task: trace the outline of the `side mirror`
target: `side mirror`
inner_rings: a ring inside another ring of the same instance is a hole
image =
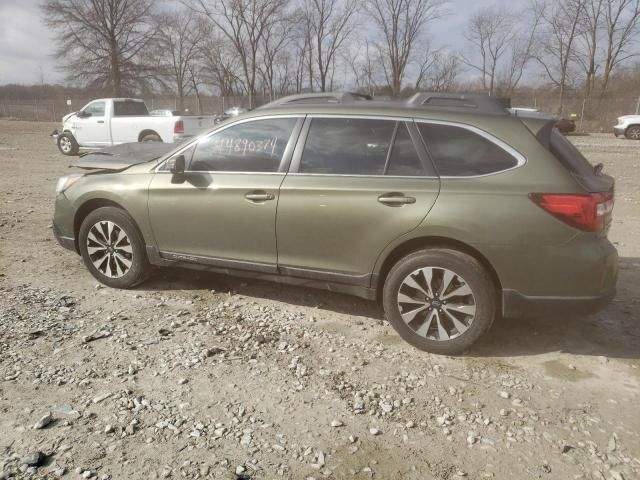
[[[168,170],[175,175],[180,175],[184,174],[185,170],[185,159],[184,155],[180,155],[169,159],[167,163]]]
[[[87,118],[91,116],[91,113],[90,113],[83,111],[79,111],[77,114],[78,117],[81,118]]]

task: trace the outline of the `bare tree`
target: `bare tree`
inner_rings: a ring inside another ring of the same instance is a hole
[[[595,87],[598,64],[597,60],[600,35],[603,25],[602,21],[605,8],[605,0],[586,0],[584,10],[581,28],[583,48],[577,55],[578,62],[582,65],[585,73],[585,94],[588,99],[590,97]]]
[[[367,13],[373,21],[373,26],[382,39],[375,43],[382,65],[393,95],[397,97],[400,93],[407,66],[412,62],[416,43],[424,34],[428,24],[442,15],[445,0],[365,0],[364,2]]]
[[[632,57],[640,55],[639,51],[630,51],[630,47],[639,40],[640,32],[640,0],[607,0],[605,8],[606,30],[606,51],[603,71],[602,88],[602,96],[606,92],[612,71],[623,62]]]
[[[227,37],[222,37],[210,36],[205,42],[202,49],[203,60],[203,74],[205,82],[217,88],[221,96],[230,96],[239,94],[243,91],[242,80],[241,65],[234,48],[228,44]]]
[[[153,0],[46,0],[42,8],[45,23],[56,31],[58,46],[56,54],[62,61],[69,80],[87,83],[91,86],[111,89],[114,96],[122,96],[126,90],[141,86],[153,76],[154,72],[152,68],[142,62],[140,55],[148,46],[155,32],[150,27],[150,16]]]
[[[586,0],[566,0],[552,4],[551,8],[546,8],[543,18],[546,29],[543,33],[540,53],[535,57],[542,66],[548,78],[559,90],[559,113],[563,112],[567,85],[570,78],[570,67],[576,56],[575,50],[577,38],[582,34],[581,26]]]
[[[318,86],[322,92],[327,91],[327,80],[333,75],[330,71],[346,42],[352,34],[355,25],[354,20],[357,10],[358,3],[354,0],[304,0],[304,22],[307,27],[310,40],[310,48],[314,51],[310,61],[314,62],[318,72],[317,80]]]
[[[197,87],[195,74],[196,66],[201,60],[203,43],[209,34],[207,26],[192,10],[177,10],[172,12],[154,16],[155,29],[157,33],[154,43],[154,56],[161,72],[168,81],[178,98],[178,107],[180,111],[184,110],[184,97]]]
[[[506,97],[511,98],[523,77],[525,70],[533,58],[539,47],[538,34],[540,25],[542,22],[545,5],[539,0],[534,0],[531,5],[528,11],[524,22],[520,22],[515,26],[516,32],[509,48],[509,54],[502,71],[500,75],[500,80],[501,94]]]
[[[515,38],[515,28],[516,24],[514,15],[492,6],[483,8],[474,14],[470,19],[467,30],[464,36],[474,47],[478,56],[478,61],[464,59],[466,64],[480,72],[483,89],[493,96],[496,83],[499,63],[501,59],[509,50]]]
[[[280,16],[286,11],[287,0],[193,0],[188,4],[208,17],[214,26],[218,28],[227,38],[235,50],[242,66],[244,89],[249,98],[249,107],[253,109],[256,90],[256,81],[259,73],[260,51],[264,36],[271,25],[279,20]]]
[[[422,81],[416,84],[416,90],[424,89],[429,91],[440,92],[448,92],[455,89],[457,79],[462,70],[463,63],[459,55],[441,49],[434,52],[428,68],[423,75]]]
[[[282,16],[279,21],[276,21],[267,26],[262,37],[262,61],[259,67],[261,78],[263,83],[263,87],[268,95],[270,100],[273,100],[277,90],[276,86],[278,70],[283,55],[291,40],[290,23],[290,19]]]

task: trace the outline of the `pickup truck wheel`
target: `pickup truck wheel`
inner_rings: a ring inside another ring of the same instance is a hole
[[[631,126],[626,130],[625,134],[626,138],[634,140],[640,140],[640,126],[633,125],[635,126]]]
[[[67,133],[63,133],[58,137],[57,144],[59,149],[61,153],[68,156],[72,156],[78,154],[79,147],[75,139],[71,134]]]
[[[146,134],[141,138],[141,142],[162,142],[162,139],[156,134]]]
[[[432,248],[414,252],[403,258],[391,269],[384,283],[382,299],[385,316],[401,337],[416,348],[432,353],[450,355],[463,353],[487,331],[493,322],[497,310],[495,290],[492,280],[481,264],[474,258],[459,251],[443,248]]]
[[[150,266],[147,258],[143,240],[133,220],[127,213],[120,209],[112,207],[103,207],[90,212],[81,224],[78,238],[80,251],[85,265],[93,276],[102,283],[113,288],[130,288],[140,283],[146,279],[150,270]]]

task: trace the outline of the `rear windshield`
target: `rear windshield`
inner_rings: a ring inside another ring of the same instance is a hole
[[[564,136],[558,130],[554,128],[550,137],[550,150],[554,155],[571,173],[585,177],[594,175],[594,168],[591,164],[573,144]]]
[[[144,102],[126,101],[114,101],[114,116],[144,116],[148,115],[148,111],[146,106]]]
[[[593,166],[571,142],[556,129],[554,128],[549,138],[550,149],[553,154],[558,160],[571,174],[582,187],[591,192],[608,192],[613,190],[614,186],[614,181],[612,177],[601,173],[597,173]]]

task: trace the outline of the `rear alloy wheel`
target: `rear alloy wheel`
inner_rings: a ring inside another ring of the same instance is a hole
[[[94,277],[106,285],[117,288],[128,288],[134,286],[144,280],[149,269],[142,239],[131,218],[122,210],[112,207],[103,207],[92,212],[86,217],[81,226],[79,235],[80,249],[85,264]]]
[[[490,327],[495,316],[496,306],[493,282],[482,266],[475,258],[458,251],[446,249],[428,249],[413,253],[400,260],[390,271],[383,290],[383,305],[387,319],[403,338],[415,347],[429,352],[443,354],[457,354],[465,351]]]
[[[632,126],[628,128],[627,129],[625,133],[626,138],[633,140],[640,140],[640,126]]]

